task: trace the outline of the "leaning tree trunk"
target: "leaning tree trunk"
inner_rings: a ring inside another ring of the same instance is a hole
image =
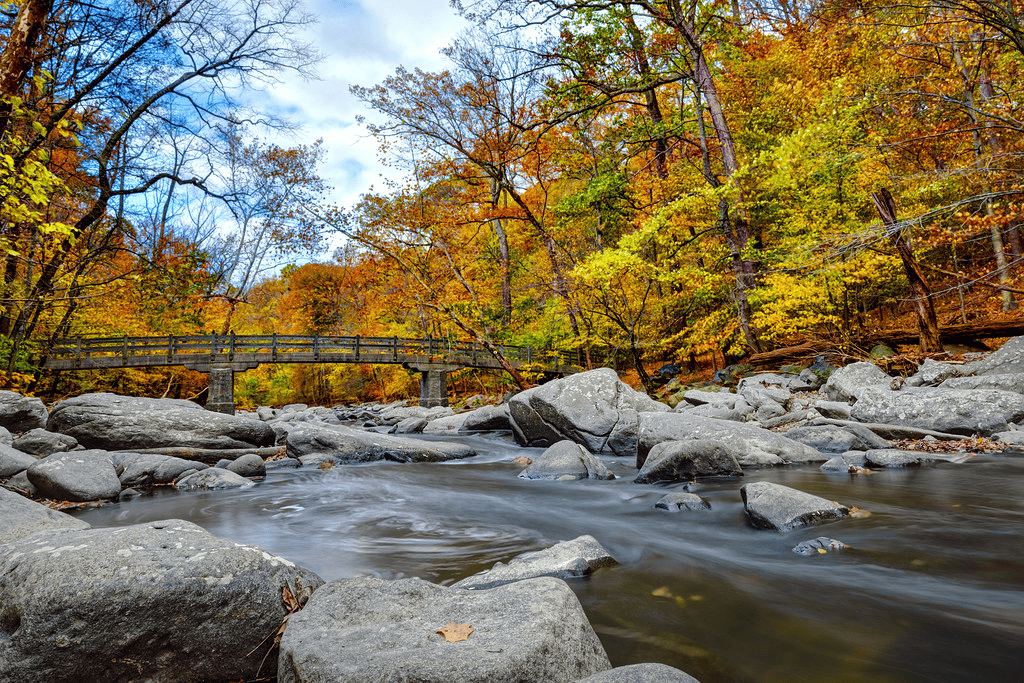
[[[910,246],[904,238],[896,219],[896,208],[892,197],[886,188],[881,188],[878,192],[872,193],[872,199],[879,213],[891,239],[903,263],[912,295],[918,322],[919,334],[919,345],[922,352],[939,352],[943,350],[937,319],[932,300],[932,294],[914,257]]]

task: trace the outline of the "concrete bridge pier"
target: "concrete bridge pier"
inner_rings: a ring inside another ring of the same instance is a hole
[[[433,363],[425,364],[403,364],[406,368],[420,372],[420,382],[421,394],[419,404],[423,407],[448,406],[447,387],[447,374],[460,368],[456,365]]]
[[[235,368],[230,365],[219,365],[209,368],[208,396],[205,408],[210,411],[228,414],[234,414],[235,410],[234,393],[234,380]]]

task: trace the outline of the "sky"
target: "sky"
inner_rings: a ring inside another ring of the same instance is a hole
[[[360,114],[372,119],[372,113],[348,92],[351,85],[372,86],[382,81],[400,66],[435,71],[445,68],[445,60],[438,52],[470,24],[456,15],[446,0],[305,0],[306,8],[319,19],[306,36],[325,56],[317,70],[321,80],[307,81],[295,75],[286,75],[284,83],[265,93],[269,101],[262,103],[300,126],[298,133],[278,144],[307,144],[323,137],[327,157],[320,174],[332,188],[330,200],[349,207],[373,187],[382,190],[381,175],[397,179],[396,170],[386,168],[378,159],[378,144],[355,119]]]

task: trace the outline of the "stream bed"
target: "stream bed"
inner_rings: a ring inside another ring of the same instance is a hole
[[[571,583],[614,665],[656,661],[679,667],[704,683],[1019,682],[1024,680],[1024,455],[979,455],[962,464],[942,463],[921,468],[875,472],[869,475],[825,474],[812,465],[747,471],[745,477],[702,482],[695,491],[711,503],[711,511],[671,513],[653,508],[659,497],[682,486],[635,485],[632,461],[601,456],[619,478],[612,481],[527,481],[515,477],[522,468],[509,462],[515,455],[537,456],[543,449],[523,449],[501,434],[447,439],[473,445],[481,455],[444,464],[381,463],[272,472],[253,488],[195,493],[164,489],[130,501],[73,513],[96,527],[121,526],[171,517],[193,521],[219,536],[264,547],[318,573],[326,580],[363,575],[386,578],[419,577],[446,585],[523,552],[540,549],[583,534],[593,535],[620,563]],[[783,484],[868,511],[870,515],[784,533],[756,530],[748,524],[738,489],[744,483],[763,480]],[[793,546],[822,535],[850,544],[849,550],[805,557],[792,553]]]

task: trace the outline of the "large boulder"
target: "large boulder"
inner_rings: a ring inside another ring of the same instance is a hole
[[[0,518],[4,519],[0,527],[0,545],[11,543],[39,532],[57,529],[85,529],[90,528],[89,524],[64,513],[54,510],[6,489],[0,486]],[[2,643],[4,631],[3,623],[0,619],[0,643]],[[0,584],[4,580],[0,576]]]
[[[979,434],[985,436],[1007,430],[1008,423],[1024,419],[1024,395],[996,390],[958,390],[934,388],[905,388],[900,391],[893,391],[886,387],[876,386],[863,390],[851,413],[853,419],[867,423],[884,423],[965,435]]]
[[[817,524],[830,520],[849,516],[849,508],[838,503],[782,485],[768,482],[754,482],[743,486],[740,491],[746,511],[751,522],[755,527],[780,531],[786,531],[799,527]]]
[[[21,451],[40,457],[44,457],[53,453],[71,451],[81,447],[75,438],[67,435],[54,433],[41,428],[34,428],[12,440],[12,446]]]
[[[176,446],[183,447],[223,449],[273,446],[275,441],[274,429],[258,419],[211,412],[187,400],[128,397],[105,393],[83,395],[63,401],[54,408],[47,424],[47,430],[74,436],[84,447],[112,450],[133,450]]]
[[[5,444],[0,444],[0,480],[10,477],[18,473],[26,470],[32,465],[38,462],[38,458]]]
[[[473,575],[452,585],[456,588],[475,589],[489,589],[504,584],[542,576],[549,576],[562,579],[579,578],[589,575],[599,568],[616,564],[615,559],[591,535],[584,535],[570,541],[564,541],[544,550],[524,553],[515,557],[506,564],[498,562],[489,570]]]
[[[458,433],[462,428],[471,413],[458,413],[460,414],[448,415],[429,420],[423,428],[423,433],[432,434],[442,434],[446,433],[451,434]]]
[[[125,451],[112,452],[115,469],[119,472],[118,476],[122,487],[140,487],[173,483],[181,474],[189,470],[200,469],[206,469],[208,465],[194,461],[170,456],[155,454],[143,454]]]
[[[867,428],[856,424],[842,426],[836,425],[804,425],[792,428],[785,433],[787,437],[805,444],[825,453],[841,453],[852,450],[865,450],[873,448],[888,448],[890,443]]]
[[[0,547],[0,680],[24,683],[76,683],[80,681],[193,681],[254,679],[288,611],[281,597],[285,586],[301,601],[323,581],[315,574],[257,547],[217,538],[196,525],[182,520],[166,520],[119,528],[46,531]],[[276,662],[269,657],[262,667],[262,676],[273,676]]]
[[[59,500],[80,502],[101,499],[117,499],[122,487],[118,478],[111,453],[100,450],[84,450],[67,453],[56,453],[35,462],[27,471],[28,478],[42,496]]]
[[[593,453],[604,452],[633,457],[636,452],[638,420],[640,412],[669,412],[670,408],[631,388],[620,380],[613,369],[603,368],[569,376],[517,394],[509,400],[513,431],[518,441],[526,445],[550,445],[566,438],[584,446]]]
[[[403,462],[438,462],[469,457],[476,454],[475,450],[465,445],[440,441],[430,441],[362,431],[339,425],[317,425],[304,423],[292,427],[288,435],[287,452],[290,457],[297,458],[308,464],[304,459],[315,459],[319,462],[329,460],[339,464],[388,460]]]
[[[824,385],[819,391],[826,398],[831,401],[844,401],[857,400],[864,389],[881,385],[888,387],[893,379],[872,363],[864,362],[857,362],[833,371]]]
[[[800,462],[822,462],[827,459],[817,450],[777,433],[749,424],[691,415],[687,413],[641,413],[639,421],[639,432],[637,456],[637,467],[642,468],[651,449],[657,444],[670,441],[717,440],[733,448],[740,466],[768,466]]]
[[[529,479],[597,479],[601,480],[614,479],[613,475],[604,464],[582,446],[570,440],[563,440],[549,447],[519,474],[518,478]]]
[[[375,578],[361,578],[333,581],[318,589],[303,610],[291,616],[280,646],[278,680],[282,683],[318,681],[372,683],[401,680],[422,683],[509,683],[523,681],[568,682],[610,668],[608,657],[569,586],[559,579],[544,577],[506,584],[489,590],[471,591],[440,586],[418,579],[387,581]],[[465,641],[449,642],[437,632],[452,623],[472,626],[472,631]]]
[[[938,388],[949,389],[967,390],[990,389],[1024,394],[1024,372],[1020,373],[1000,374],[992,374],[964,377],[954,377],[944,380]]]
[[[13,433],[19,433],[46,426],[48,414],[45,406],[39,398],[24,396],[15,392],[6,390],[0,390],[0,425]]]
[[[734,449],[720,440],[698,440],[662,442],[652,448],[634,480],[635,483],[646,484],[659,482],[690,481],[698,477],[721,476],[741,476],[743,472]]]
[[[1019,374],[1024,373],[1024,337],[1016,337],[1009,340],[995,352],[980,360],[965,363],[962,368],[962,375],[980,375]]]

